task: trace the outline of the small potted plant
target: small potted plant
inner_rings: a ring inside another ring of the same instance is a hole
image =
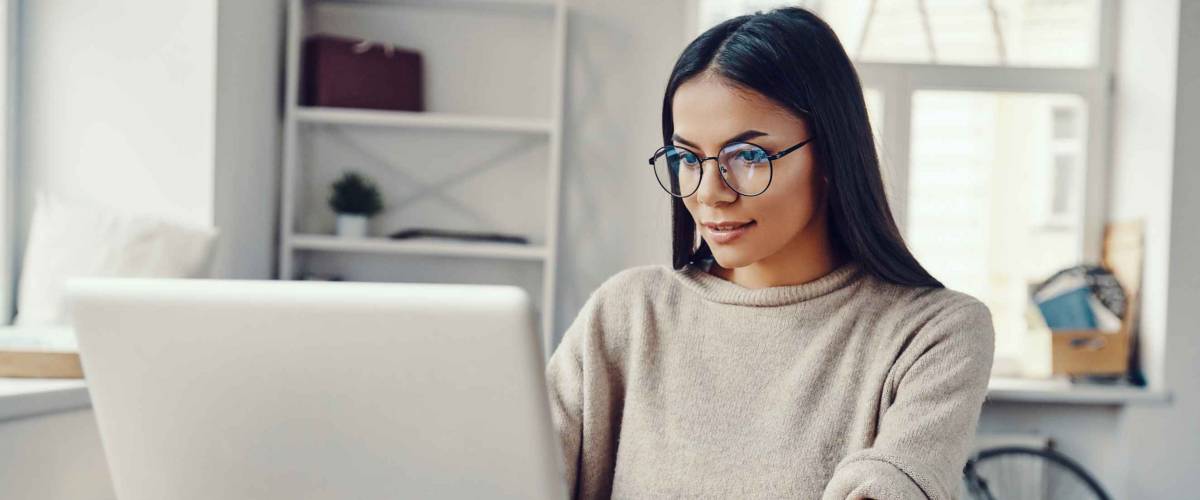
[[[332,192],[329,199],[330,206],[337,215],[336,233],[339,237],[356,238],[367,237],[368,220],[382,210],[382,200],[378,189],[372,181],[355,172],[346,172],[332,186]]]

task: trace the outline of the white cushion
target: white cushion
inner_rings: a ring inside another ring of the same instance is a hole
[[[45,193],[37,193],[19,284],[16,325],[68,324],[69,315],[63,291],[66,280],[77,277],[122,277],[187,278],[206,277],[209,272],[211,255],[217,233],[217,229],[175,222],[152,216],[128,214],[104,207]]]

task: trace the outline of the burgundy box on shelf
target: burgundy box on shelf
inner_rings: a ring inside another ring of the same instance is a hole
[[[313,35],[305,38],[301,87],[302,104],[308,106],[340,107],[408,111],[424,111],[421,55],[415,51],[373,42],[329,35]]]

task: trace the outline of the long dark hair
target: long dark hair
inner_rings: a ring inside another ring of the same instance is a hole
[[[672,102],[679,85],[708,70],[739,87],[758,92],[805,120],[815,139],[810,147],[820,169],[828,179],[829,227],[834,250],[862,265],[864,270],[888,282],[911,286],[944,287],[921,266],[907,248],[891,214],[880,173],[879,163],[858,75],[833,30],[816,15],[802,8],[789,7],[732,18],[702,33],[686,47],[673,67],[663,101],[662,119],[664,144],[671,144],[674,131]],[[681,198],[673,198],[671,211],[673,267],[678,270],[699,259],[713,258],[705,241],[695,250],[696,227]]]

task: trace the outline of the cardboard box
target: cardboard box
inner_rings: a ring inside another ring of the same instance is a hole
[[[1125,313],[1122,318],[1120,329],[1115,333],[1098,330],[1054,330],[1051,334],[1051,351],[1052,373],[1072,375],[1119,375],[1128,373],[1134,327],[1137,323],[1143,252],[1143,223],[1141,220],[1109,224],[1105,229],[1102,265],[1111,271],[1121,284],[1127,297]]]
[[[1127,320],[1123,322],[1122,328],[1116,333],[1097,330],[1053,330],[1051,336],[1052,373],[1074,375],[1100,375],[1104,374],[1117,375],[1125,374],[1128,370],[1130,357],[1131,335]]]

